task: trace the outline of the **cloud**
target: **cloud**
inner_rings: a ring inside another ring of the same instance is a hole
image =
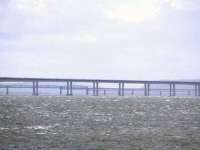
[[[97,41],[97,38],[95,34],[91,32],[85,32],[81,33],[79,38],[80,42],[87,43],[93,43]]]
[[[171,7],[177,10],[191,11],[198,10],[200,9],[200,1],[198,0],[166,0],[166,2],[170,4]]]
[[[4,8],[5,4],[0,5],[0,32],[10,32],[19,34],[19,32],[27,34],[36,33],[40,34],[47,33],[57,33],[59,32],[69,34],[75,34],[87,31],[91,29],[91,26],[96,27],[94,26],[99,26],[99,22],[103,21],[103,15],[101,7],[100,2],[96,1],[86,0],[82,1],[82,0],[41,0],[10,0],[6,5],[9,7],[1,11],[1,6]]]
[[[154,20],[159,19],[159,16],[165,11],[167,11],[163,8],[167,5],[171,7],[172,9],[184,11],[189,11],[200,10],[200,1],[198,0],[161,0],[163,1],[157,0],[117,0],[108,0],[104,2],[104,12],[106,17],[114,21],[125,23],[138,24],[143,23]]]
[[[43,15],[46,10],[49,9],[48,4],[49,4],[47,0],[18,0],[14,2],[16,6],[16,8],[20,11],[24,13],[34,14]]]
[[[106,4],[107,6],[106,10],[105,11],[106,16],[111,19],[119,22],[134,23],[141,23],[155,19],[158,15],[160,11],[160,9],[159,4],[157,0],[123,0],[125,1],[115,2],[111,1],[111,2]]]
[[[145,76],[151,67],[151,76],[161,78],[161,76],[170,76],[170,68],[175,67],[174,72],[178,75],[178,71],[183,66],[190,64],[194,67],[194,74],[199,68],[199,58],[197,57],[199,52],[199,28],[198,13],[192,13],[186,10],[196,10],[200,5],[198,1],[192,0],[83,0],[0,0],[0,67],[3,71],[4,75],[16,75],[17,68],[22,68],[18,71],[18,75],[22,75],[25,71],[31,75],[32,67],[35,68],[35,74],[47,73],[43,76],[54,75],[59,72],[66,77],[70,73],[73,77],[79,74],[85,76],[101,73],[107,78],[110,77],[129,78],[133,79],[150,78]],[[186,63],[180,65],[176,63],[180,55],[185,58],[179,60]],[[179,75],[181,76],[188,73],[181,70]],[[52,68],[57,69],[51,72]],[[41,68],[38,72],[37,68]],[[186,13],[181,11],[187,11]]]

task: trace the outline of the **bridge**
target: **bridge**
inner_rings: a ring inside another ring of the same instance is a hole
[[[23,89],[27,88],[32,90],[32,96],[36,96],[40,95],[40,89],[58,89],[59,91],[59,95],[63,95],[63,91],[66,91],[65,95],[70,96],[75,95],[74,91],[78,89],[80,90],[84,90],[86,95],[100,96],[103,91],[103,95],[107,95],[107,91],[110,90],[117,91],[117,95],[120,96],[126,96],[127,91],[130,91],[132,96],[137,91],[143,92],[143,96],[151,96],[151,92],[154,91],[159,91],[161,97],[162,96],[164,95],[161,93],[168,91],[168,95],[166,96],[176,96],[180,92],[186,92],[188,96],[200,96],[200,82],[190,81],[159,81],[137,80],[116,80],[94,79],[69,79],[47,78],[20,78],[4,77],[0,77],[0,89],[6,89],[5,94],[9,96],[9,89],[15,88],[16,89],[23,88]],[[157,89],[150,87],[153,85],[157,85],[158,86],[163,85],[167,87],[167,89],[163,89],[159,88]],[[125,86],[129,85],[139,85],[137,84],[141,85],[141,88],[129,88]],[[115,88],[110,88],[104,87],[104,84],[110,84],[118,86]],[[44,83],[48,84],[50,83],[53,85],[44,85]],[[179,86],[184,86],[184,88],[177,88]],[[76,85],[78,84],[86,84],[84,85]],[[56,83],[54,84],[51,83]]]

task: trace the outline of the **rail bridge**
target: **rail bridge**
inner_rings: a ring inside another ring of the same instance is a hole
[[[66,91],[65,95],[68,96],[72,96],[75,90],[79,89],[85,91],[85,95],[90,95],[97,96],[101,95],[102,91],[104,96],[108,90],[113,90],[117,91],[116,95],[121,96],[126,96],[127,91],[130,91],[133,96],[135,91],[141,91],[143,94],[143,96],[151,96],[152,91],[159,91],[161,97],[162,96],[164,91],[168,91],[168,95],[166,96],[177,96],[177,93],[182,92],[186,92],[188,96],[200,96],[200,82],[188,81],[159,81],[137,80],[116,80],[94,79],[69,79],[47,78],[20,78],[4,77],[0,77],[0,89],[5,89],[5,94],[9,96],[9,90],[13,88],[26,88],[31,89],[32,93],[33,96],[37,96],[40,95],[40,89],[44,88],[51,89],[58,89],[59,91],[59,95],[62,95],[64,90]],[[151,87],[153,85],[164,85],[169,88],[165,89],[155,89]],[[143,86],[140,88],[128,88],[126,87],[127,83],[129,85],[136,85],[138,84]],[[112,84],[116,85],[116,88],[110,88],[104,87],[103,83],[104,84]],[[61,83],[57,85],[43,85],[40,83]],[[177,87],[180,86],[184,86],[184,87],[188,86],[188,88],[178,89]],[[84,83],[86,85],[82,86],[78,86],[74,84],[80,84]],[[89,84],[90,86],[87,85]]]

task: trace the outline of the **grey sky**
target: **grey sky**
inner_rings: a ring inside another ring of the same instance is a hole
[[[131,79],[151,79],[155,80],[166,79],[195,79],[200,77],[200,61],[199,57],[200,53],[200,0],[97,0],[0,0],[0,76],[35,77],[81,78]]]

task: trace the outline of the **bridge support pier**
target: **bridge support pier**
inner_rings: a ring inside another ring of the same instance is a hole
[[[118,94],[118,96],[121,96],[121,83],[119,83]]]
[[[171,85],[173,86],[173,96],[176,96],[176,85],[175,84]]]
[[[73,94],[73,85],[71,80],[69,83],[70,88],[69,93],[70,96],[74,95]]]
[[[34,81],[32,82],[33,86],[32,84],[33,92],[32,96],[33,95],[34,96],[38,96],[39,94],[39,88],[38,81]]]
[[[66,86],[67,94],[65,95],[69,96],[72,96],[73,94],[73,88],[72,81],[67,81],[67,88]]]
[[[172,84],[170,83],[169,87],[170,85],[170,96],[172,96]]]
[[[9,95],[9,87],[7,85],[6,90],[6,95]]]
[[[99,84],[100,83],[96,82],[96,96],[99,96]]]
[[[89,93],[89,88],[87,86],[86,90],[86,94],[88,97]]]
[[[58,88],[60,89],[60,97],[62,94],[62,87]]]
[[[118,92],[118,96],[124,96],[124,82],[120,82],[119,85]]]
[[[131,90],[131,94],[133,97],[134,93],[134,89]]]
[[[36,96],[39,96],[39,82],[37,80],[35,84],[36,84]]]
[[[124,84],[126,83],[122,82],[122,96],[126,95],[124,93]]]
[[[170,96],[176,96],[176,87],[175,83],[170,83]]]
[[[97,95],[96,94],[96,84],[97,83],[93,82],[93,96]]]
[[[98,96],[99,94],[99,83],[97,82],[93,82],[93,96]]]
[[[104,97],[106,94],[106,89],[104,89]]]
[[[67,91],[66,95],[69,96],[69,81],[67,81],[66,89]]]
[[[35,96],[36,95],[35,88],[35,82],[33,80],[32,85],[33,92],[32,95]]]
[[[149,83],[145,83],[144,86],[144,96],[149,96],[150,92],[150,84]]]
[[[194,85],[195,91],[195,96],[198,96],[198,84],[196,84]]]
[[[198,96],[200,96],[200,84],[198,84]]]

